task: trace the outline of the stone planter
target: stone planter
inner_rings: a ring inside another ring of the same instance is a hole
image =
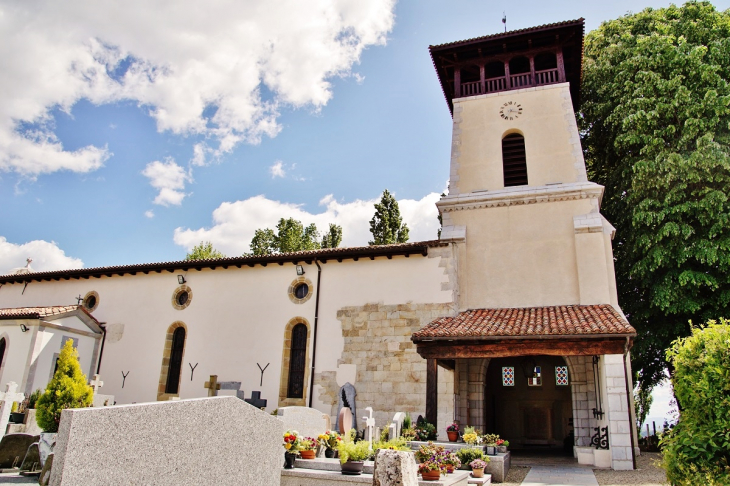
[[[491,456],[496,455],[496,446],[491,446],[487,445],[486,447],[485,445],[485,452],[486,454]]]
[[[342,474],[347,475],[361,475],[364,465],[364,461],[348,461],[340,465]]]
[[[507,446],[497,446],[497,452],[500,453],[506,453],[507,451]]]

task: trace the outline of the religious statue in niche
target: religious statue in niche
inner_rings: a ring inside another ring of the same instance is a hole
[[[352,428],[353,424],[357,424],[356,405],[355,401],[356,393],[355,387],[348,382],[340,388],[338,400],[337,418],[335,426],[335,429],[343,433],[343,426],[347,425],[347,431]]]

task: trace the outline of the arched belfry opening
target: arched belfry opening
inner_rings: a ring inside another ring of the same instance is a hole
[[[502,140],[502,152],[503,164],[504,186],[508,187],[524,185],[528,184],[525,143],[524,137],[518,133],[513,133],[505,136]]]

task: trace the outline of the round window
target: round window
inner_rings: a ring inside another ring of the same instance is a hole
[[[178,305],[183,306],[186,304],[189,298],[189,293],[186,291],[181,291],[177,296],[177,301]]]
[[[309,286],[305,283],[300,283],[295,289],[295,297],[299,299],[303,299],[308,295],[309,291]]]
[[[192,290],[186,285],[180,285],[174,292],[172,298],[172,304],[174,308],[178,310],[182,310],[189,306],[192,300],[193,296]]]
[[[98,293],[94,291],[90,291],[85,295],[83,299],[82,304],[85,309],[90,312],[94,311],[98,306],[100,301]]]

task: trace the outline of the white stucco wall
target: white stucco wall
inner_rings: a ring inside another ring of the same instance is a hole
[[[6,348],[0,373],[0,389],[4,391],[6,384],[12,381],[18,384],[18,390],[23,391],[22,385],[28,360],[32,337],[32,331],[22,332],[20,328],[20,323],[25,321],[0,321],[0,338],[6,338]]]
[[[184,322],[187,330],[180,385],[180,398],[208,396],[203,384],[212,375],[218,375],[218,381],[240,381],[248,398],[253,390],[261,391],[271,410],[277,407],[285,325],[293,318],[302,317],[314,326],[316,294],[303,304],[292,303],[286,290],[297,277],[293,263],[281,265],[271,264],[267,266],[180,271],[46,282],[32,282],[22,295],[22,284],[6,284],[0,294],[0,308],[38,306],[69,303],[69,296],[83,295],[92,290],[99,293],[99,304],[93,315],[99,321],[105,323],[108,333],[104,347],[100,374],[104,384],[102,393],[114,395],[118,403],[156,401],[167,329],[176,321]],[[450,302],[451,290],[442,290],[442,283],[448,281],[439,259],[415,255],[408,258],[401,257],[336,261],[330,260],[322,266],[321,292],[316,365],[317,371],[336,370],[344,343],[336,311],[345,306],[380,302],[385,304]],[[184,274],[192,293],[190,305],[182,310],[175,309],[170,301],[177,287],[177,274]],[[39,361],[37,379],[47,379],[45,367],[60,345],[53,337],[46,346],[50,353]],[[317,266],[304,264],[307,277],[316,288]],[[267,368],[261,385],[258,364]],[[192,382],[189,362],[196,367]],[[123,388],[122,372],[128,374]],[[13,369],[21,365],[13,359]],[[84,373],[91,367],[83,364]],[[85,357],[86,349],[79,350]]]

